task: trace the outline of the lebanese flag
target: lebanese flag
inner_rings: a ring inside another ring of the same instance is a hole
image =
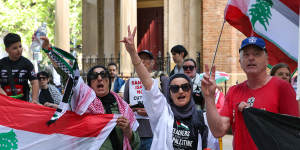
[[[39,150],[51,150],[55,149],[64,150],[99,150],[99,149],[112,130],[115,126],[118,115],[111,114],[97,115],[85,114],[81,116],[69,111],[66,112],[63,116],[50,126],[47,126],[47,122],[55,111],[55,109],[50,108],[15,99],[0,94],[0,149]]]
[[[269,57],[269,64],[273,66],[274,65],[281,62],[288,64],[290,67],[292,72],[297,68],[298,52],[298,41],[299,37],[298,33],[299,21],[299,10],[300,0],[229,0],[228,4],[225,11],[225,18],[227,22],[240,31],[247,37],[252,36],[257,36],[262,38],[265,40],[268,53]]]

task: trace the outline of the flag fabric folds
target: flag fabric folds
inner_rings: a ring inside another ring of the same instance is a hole
[[[50,108],[15,99],[0,94],[0,145],[0,149],[10,149],[23,150],[27,149],[34,150],[51,150],[55,149],[64,150],[80,150],[84,149],[89,150],[98,150],[115,126],[118,115],[114,114],[88,115],[89,114],[78,115],[73,112],[68,111],[58,120],[49,127],[46,123],[52,116],[55,111],[55,109]]]
[[[300,0],[229,0],[228,4],[225,11],[225,18],[227,22],[247,36],[257,36],[261,37],[265,40],[268,53],[269,57],[269,64],[273,66],[278,63],[283,62],[289,65],[293,72],[297,67],[298,51],[298,41],[299,37],[298,33],[299,23],[299,10]]]
[[[49,57],[52,62],[56,64],[57,68],[57,69],[61,70],[61,76],[67,76],[67,84],[66,82],[63,98],[55,112],[51,118],[46,124],[50,125],[60,118],[69,108],[69,104],[68,104],[72,96],[72,90],[73,86],[77,86],[76,85],[80,76],[80,73],[77,61],[75,57],[71,54],[61,49],[52,46],[49,50],[43,48],[43,50]],[[66,59],[67,60],[69,61],[67,63]]]
[[[300,148],[300,118],[297,117],[274,113],[259,109],[253,108],[247,108],[243,110],[243,115],[245,123],[252,138],[256,145],[259,150],[296,150]]]

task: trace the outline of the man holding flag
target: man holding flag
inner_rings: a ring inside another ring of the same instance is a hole
[[[205,98],[205,103],[207,111],[207,117],[209,126],[212,132],[215,137],[223,137],[231,125],[234,137],[233,146],[235,150],[255,150],[257,148],[250,135],[245,124],[243,116],[241,112],[246,107],[253,107],[276,113],[298,116],[298,106],[295,93],[290,84],[277,78],[269,76],[267,73],[266,68],[268,64],[268,54],[265,47],[266,45],[263,39],[256,37],[249,37],[242,41],[240,51],[240,64],[248,79],[244,82],[235,86],[231,87],[226,96],[224,105],[219,115],[214,102],[214,98],[216,86],[215,80],[215,67],[212,68],[211,77],[209,75],[209,69],[206,64],[205,69],[206,73],[202,81],[202,91]]]

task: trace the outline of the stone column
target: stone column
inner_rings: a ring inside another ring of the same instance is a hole
[[[91,65],[96,63],[96,57],[98,57],[98,23],[97,4],[97,0],[83,0],[82,3],[82,36],[83,42],[82,40],[83,46],[82,45],[83,57],[83,62],[82,60],[83,68],[83,72],[87,72],[89,68]]]
[[[108,61],[105,62],[105,59],[112,57],[117,58],[119,53],[120,44],[120,37],[121,35],[119,31],[120,27],[120,0],[83,0],[83,20],[83,27],[82,31],[83,35],[83,69],[85,73],[90,67],[96,65],[96,64],[107,65]]]
[[[70,51],[70,43],[69,24],[69,1],[67,0],[56,0],[55,5],[56,6],[55,9],[55,46],[56,46],[67,51]]]
[[[164,15],[169,18],[168,19],[168,23],[167,26],[168,30],[167,35],[168,44],[167,48],[169,48],[165,51],[170,51],[171,48],[175,45],[180,44],[185,46],[186,47],[187,47],[186,43],[187,37],[185,37],[185,35],[188,31],[188,24],[187,10],[185,5],[187,0],[171,0],[173,1],[167,0],[168,13]]]
[[[113,0],[104,0],[104,8],[103,6],[104,12],[104,33],[104,55],[108,58],[112,56],[114,56],[115,52],[115,25],[116,27],[115,20],[115,1]]]
[[[179,44],[185,47],[189,53],[188,57],[196,59],[197,53],[202,51],[202,16],[202,1],[198,0],[164,0],[164,24],[165,22],[164,29],[164,52],[170,52],[172,47]],[[173,60],[171,58],[171,68],[173,68],[174,64]]]
[[[199,54],[200,52],[200,62],[196,62],[200,64],[201,65],[196,67],[200,67],[200,71],[202,72],[203,61],[202,38],[203,36],[202,31],[202,1],[200,0],[190,0],[189,7],[189,34],[188,32],[189,38],[188,36],[189,40],[188,45],[186,45],[189,52],[189,57],[195,59],[193,60],[197,61],[198,52]]]
[[[124,38],[123,37],[128,35],[127,28],[128,25],[130,25],[132,31],[137,24],[137,0],[121,0],[120,3],[120,39]],[[130,74],[133,70],[133,66],[132,66],[130,57],[128,53],[125,48],[124,44],[120,44],[120,63],[121,61],[120,72],[122,72],[125,76],[129,76]],[[135,44],[137,44],[136,37],[138,36],[135,36]]]

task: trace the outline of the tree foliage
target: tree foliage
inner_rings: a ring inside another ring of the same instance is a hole
[[[22,38],[22,42],[25,48],[30,46],[31,42],[31,37],[35,30],[40,26],[42,22],[47,22],[47,35],[53,42],[55,23],[55,0],[0,0],[0,36],[2,37],[9,32],[13,32],[19,34]],[[82,4],[81,0],[69,0],[70,12],[70,40],[77,39],[77,45],[80,45],[82,41],[81,30],[82,32]]]

